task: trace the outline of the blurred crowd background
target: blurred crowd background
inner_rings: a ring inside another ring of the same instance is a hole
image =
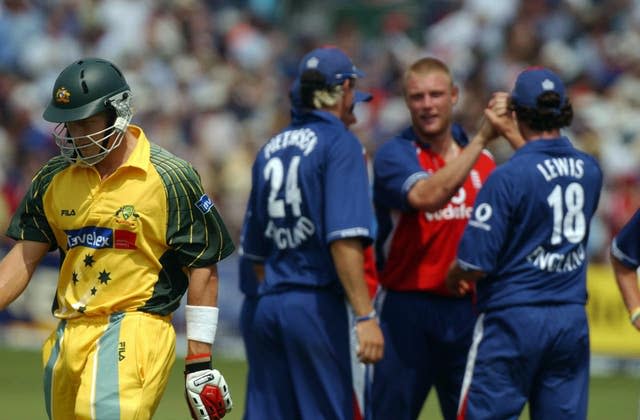
[[[370,154],[388,138],[409,123],[401,94],[400,77],[406,65],[427,54],[439,57],[450,65],[462,96],[456,108],[457,120],[472,133],[492,92],[510,89],[519,71],[530,65],[546,65],[559,73],[569,87],[576,116],[568,134],[577,146],[597,156],[604,168],[606,184],[591,239],[591,259],[602,262],[607,258],[609,240],[640,205],[640,0],[427,0],[415,1],[381,0],[362,1],[256,0],[2,0],[0,7],[0,226],[3,230],[38,167],[58,151],[50,134],[53,127],[40,118],[55,79],[64,67],[80,57],[96,56],[111,60],[124,71],[134,94],[135,123],[141,125],[150,139],[193,163],[202,177],[203,183],[237,240],[250,186],[250,169],[256,150],[289,120],[288,91],[301,56],[318,45],[333,44],[343,48],[366,74],[357,86],[375,95],[373,101],[358,105],[356,132]],[[491,148],[500,163],[512,153],[503,141],[496,141]]]

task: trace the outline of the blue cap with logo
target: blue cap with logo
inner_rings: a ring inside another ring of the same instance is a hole
[[[560,102],[557,108],[559,110],[566,102],[566,96],[565,87],[562,81],[557,74],[546,68],[538,67],[533,67],[527,69],[520,73],[517,79],[511,95],[511,100],[515,105],[536,108],[538,99],[543,93],[551,91],[557,93],[560,98]]]
[[[339,84],[350,78],[356,78],[363,77],[364,73],[358,69],[356,67],[351,60],[340,48],[330,46],[315,49],[305,55],[301,61],[299,67],[299,75],[308,70],[316,70],[324,76],[327,85],[332,86]]]

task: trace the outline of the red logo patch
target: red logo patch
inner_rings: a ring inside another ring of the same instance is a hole
[[[137,233],[125,230],[115,230],[114,235],[114,248],[119,249],[137,249],[136,244]]]

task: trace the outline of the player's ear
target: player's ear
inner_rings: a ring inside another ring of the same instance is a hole
[[[349,88],[349,83],[348,79],[344,81],[343,81],[341,85],[343,92],[347,92]]]
[[[355,88],[356,80],[353,78],[347,78],[342,84],[342,86],[345,91],[348,89],[353,89]]]
[[[459,89],[457,85],[453,84],[452,83],[451,92],[452,104],[455,105],[457,104],[459,96]]]

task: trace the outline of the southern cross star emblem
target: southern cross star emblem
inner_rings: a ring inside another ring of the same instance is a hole
[[[545,79],[541,84],[542,87],[544,91],[554,90],[555,86],[554,82],[549,79]]]
[[[83,262],[84,262],[85,267],[92,267],[95,261],[92,255],[88,254],[85,257]]]
[[[98,278],[101,284],[107,284],[110,279],[110,273],[106,272],[106,270],[103,270],[103,271],[99,273],[99,277]]]

